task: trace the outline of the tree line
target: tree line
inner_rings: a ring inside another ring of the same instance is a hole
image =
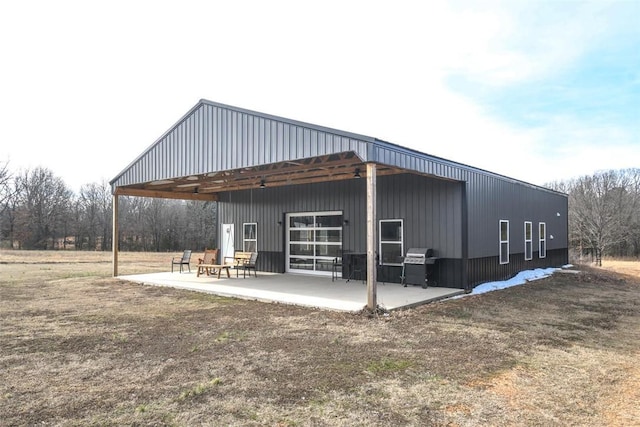
[[[0,167],[0,246],[4,248],[25,249],[65,249],[110,251],[112,246],[112,202],[111,188],[107,182],[83,184],[77,194],[70,190],[64,181],[47,168],[39,167],[12,173],[5,162]],[[126,251],[180,251],[186,248],[201,250],[207,247],[217,247],[215,226],[217,205],[213,202],[169,200],[121,196],[119,202],[119,249]]]
[[[110,186],[104,182],[83,185],[76,195],[51,170],[41,167],[11,173],[7,163],[0,163],[0,242],[2,246],[23,249],[46,249],[111,250],[112,236],[112,198]],[[603,256],[640,258],[640,169],[630,169],[603,171],[571,180],[549,183],[547,187],[568,194],[569,212],[569,244],[573,258],[591,256],[598,260]],[[215,226],[217,207],[215,202],[165,200],[122,196],[119,205],[119,242],[121,250],[140,251],[180,251],[186,248],[201,250],[207,247],[217,247]]]
[[[598,265],[603,256],[640,258],[640,168],[630,169],[602,171],[589,176],[584,176],[571,180],[549,184],[548,187],[568,194],[569,214],[569,244],[574,259],[590,255]]]

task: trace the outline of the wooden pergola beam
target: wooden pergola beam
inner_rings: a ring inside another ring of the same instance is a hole
[[[302,159],[297,161],[286,161],[270,164],[204,174],[181,177],[169,178],[137,185],[136,187],[151,191],[164,191],[171,190],[175,192],[189,191],[198,188],[200,192],[210,192],[225,191],[251,188],[259,184],[261,179],[277,180],[285,176],[290,183],[292,176],[314,174],[318,176],[326,176],[342,172],[346,168],[363,166],[362,161],[352,152],[340,153]],[[246,183],[246,187],[242,186]]]
[[[199,193],[180,191],[169,191],[151,190],[127,187],[117,187],[114,195],[121,195],[141,197],[160,198],[173,199],[188,200],[211,201],[218,201],[218,195],[214,193]]]

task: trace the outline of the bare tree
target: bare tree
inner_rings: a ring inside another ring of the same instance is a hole
[[[54,239],[60,235],[63,230],[67,214],[69,210],[72,193],[60,178],[54,176],[52,172],[45,168],[39,167],[32,170],[25,170],[16,177],[16,188],[19,193],[19,204],[16,211],[16,227],[20,227],[21,244],[24,248],[37,249],[53,248]]]
[[[162,251],[162,238],[168,229],[169,220],[172,215],[170,201],[163,199],[157,199],[155,198],[150,200],[145,218],[145,229],[146,233],[151,239],[151,249],[157,252]]]
[[[577,179],[570,186],[571,190],[569,197],[570,236],[573,244],[582,247],[586,247],[594,251],[597,264],[601,264],[601,256],[611,247],[622,242],[627,238],[628,230],[627,226],[631,223],[634,213],[634,204],[630,202],[628,174],[612,171],[608,171]]]
[[[120,226],[119,231],[120,235],[113,237],[114,241],[117,239],[122,250],[136,251],[147,250],[147,240],[143,226],[145,221],[146,210],[151,199],[140,197],[134,197],[124,196],[120,198],[119,209]]]
[[[205,248],[213,248],[217,247],[217,232],[216,228],[217,220],[217,204],[214,202],[190,201],[185,204],[183,217],[186,221],[185,227],[186,231],[183,247],[197,250],[201,250]]]
[[[75,236],[75,249],[95,249],[110,250],[112,239],[112,200],[111,189],[107,182],[84,184],[77,195],[70,191],[61,179],[55,176],[50,170],[41,167],[31,170],[24,170],[12,176],[7,164],[0,164],[0,237],[6,241],[8,246],[23,249],[68,249],[68,236]],[[119,239],[121,250],[140,250],[173,251],[188,248],[199,250],[216,245],[216,203],[210,202],[171,200],[130,197],[121,197],[119,206],[120,236],[114,236]]]
[[[8,162],[3,162],[5,163],[0,163],[0,210],[0,214],[4,208],[9,198],[12,194],[11,188],[12,176],[9,170],[8,166]]]
[[[81,187],[77,207],[79,214],[77,228],[77,239],[76,244],[78,248],[97,249],[107,250],[110,248],[111,234],[111,196],[108,184],[104,182],[100,184],[96,183],[86,184]]]
[[[615,255],[622,256],[631,256],[636,257],[640,256],[640,169],[629,169],[618,171],[624,178],[622,183],[624,186],[624,198],[621,209],[626,213],[626,222],[622,224],[622,228],[621,232],[623,237],[621,241],[615,249]]]
[[[12,244],[13,230],[13,221],[12,208],[15,203],[15,193],[13,183],[13,177],[8,167],[8,162],[0,163],[0,241],[7,238],[10,247]]]

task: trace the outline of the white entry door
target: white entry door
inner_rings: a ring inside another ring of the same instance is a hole
[[[341,257],[342,241],[342,212],[336,211],[325,212],[287,213],[287,224],[286,271],[290,272],[320,275],[331,275],[334,258]]]
[[[222,224],[221,229],[221,262],[224,263],[225,258],[228,257],[233,258],[235,253],[234,240],[235,242],[235,231],[234,224]]]

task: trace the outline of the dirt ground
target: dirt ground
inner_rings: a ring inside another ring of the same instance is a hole
[[[0,425],[113,426],[117,425],[226,426],[478,426],[638,426],[640,420],[640,263],[605,260],[603,268],[577,267],[579,274],[561,273],[506,290],[449,300],[376,317],[217,297],[194,292],[133,284],[111,278],[111,254],[100,253],[0,251]],[[120,274],[168,271],[172,254],[120,254]]]

